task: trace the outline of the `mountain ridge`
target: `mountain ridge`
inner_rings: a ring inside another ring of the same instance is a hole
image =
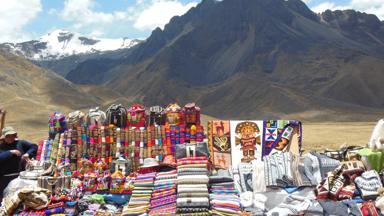
[[[373,15],[348,10],[342,11],[326,11],[320,14],[313,13],[303,2],[296,0],[225,0],[221,1],[205,0],[181,16],[173,17],[164,29],[156,28],[145,41],[127,50],[113,51],[93,57],[77,63],[75,67],[68,69],[64,77],[75,83],[100,85],[120,93],[128,99],[148,105],[159,104],[163,105],[176,101],[182,102],[195,101],[206,109],[208,115],[229,118],[247,118],[255,116],[256,119],[300,116],[304,118],[320,120],[376,119],[384,105],[384,92],[380,90],[384,75],[381,71],[384,67],[384,23]]]
[[[108,78],[100,83],[131,98],[144,103],[151,104],[164,102],[194,100],[201,103],[206,107],[209,115],[246,117],[250,113],[262,113],[267,117],[276,117],[275,113],[285,116],[299,111],[304,112],[311,110],[329,110],[331,118],[343,118],[333,115],[343,109],[348,110],[348,104],[354,112],[367,109],[377,114],[377,110],[384,107],[384,94],[379,91],[380,80],[384,80],[381,70],[384,66],[384,55],[381,43],[381,29],[384,25],[377,17],[358,12],[344,11],[327,11],[321,14],[313,13],[303,2],[296,0],[229,0],[219,1],[206,0],[190,10],[184,15],[175,17],[162,30],[157,27],[146,41],[133,48],[117,61],[100,71],[94,70],[94,62],[86,61],[67,74],[70,81],[85,80],[94,72]],[[270,107],[268,100],[279,98],[280,91],[287,92],[286,98],[290,98],[293,102],[284,101],[292,107],[288,108],[282,103],[274,103],[277,108]],[[240,93],[236,88],[255,95],[253,101]],[[254,84],[248,82],[247,77],[252,77]],[[307,104],[301,104],[302,98],[306,98]],[[243,108],[230,105],[231,101]],[[322,106],[316,101],[323,101],[326,105]],[[279,88],[270,88],[271,85],[280,86]],[[227,103],[217,102],[219,98]],[[225,105],[226,109],[217,109]]]

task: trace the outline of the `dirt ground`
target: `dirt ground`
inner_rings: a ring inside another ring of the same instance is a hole
[[[376,122],[334,122],[312,123],[307,123],[303,122],[303,147],[305,151],[312,150],[319,150],[327,148],[338,149],[344,145],[358,145],[365,146],[368,142]]]

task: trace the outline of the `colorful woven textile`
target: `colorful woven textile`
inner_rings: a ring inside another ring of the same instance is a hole
[[[133,190],[131,198],[128,205],[124,206],[122,215],[135,215],[147,213],[149,209],[150,205],[151,194],[152,194],[154,187],[154,179],[156,175],[156,173],[150,173],[146,174],[139,174],[135,180],[134,181],[134,190]]]
[[[211,183],[210,186],[210,192],[209,196],[210,200],[210,211],[211,215],[224,216],[234,216],[240,214],[240,203],[239,192],[235,189],[232,177],[226,176],[213,176],[209,178]]]
[[[208,174],[208,161],[206,157],[188,157],[186,158],[178,159],[177,164],[177,170],[178,174],[177,181],[177,211],[178,215],[209,215],[209,195],[207,186],[209,181]]]
[[[176,212],[176,198],[177,200],[176,192],[177,171],[173,170],[168,172],[163,172],[157,173],[154,184],[154,190],[151,198],[149,215],[174,215]]]

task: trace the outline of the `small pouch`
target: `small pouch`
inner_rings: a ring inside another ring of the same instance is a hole
[[[54,203],[47,206],[47,209],[52,209],[62,207],[64,207],[64,202],[57,202],[59,203]]]
[[[352,161],[344,161],[340,163],[343,165],[344,165],[343,174],[344,176],[348,176],[348,177],[352,178],[352,180],[356,177],[361,175],[366,169],[362,161],[354,160],[350,160]]]

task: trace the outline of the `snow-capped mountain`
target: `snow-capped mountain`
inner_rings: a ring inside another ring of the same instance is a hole
[[[55,60],[74,55],[89,54],[122,49],[130,48],[141,42],[141,40],[124,38],[118,39],[92,38],[84,36],[78,33],[75,33],[64,30],[56,30],[43,36],[38,40],[27,41],[20,43],[8,43],[0,44],[0,46],[12,53],[21,56],[23,56],[28,59],[37,61],[48,60]]]

